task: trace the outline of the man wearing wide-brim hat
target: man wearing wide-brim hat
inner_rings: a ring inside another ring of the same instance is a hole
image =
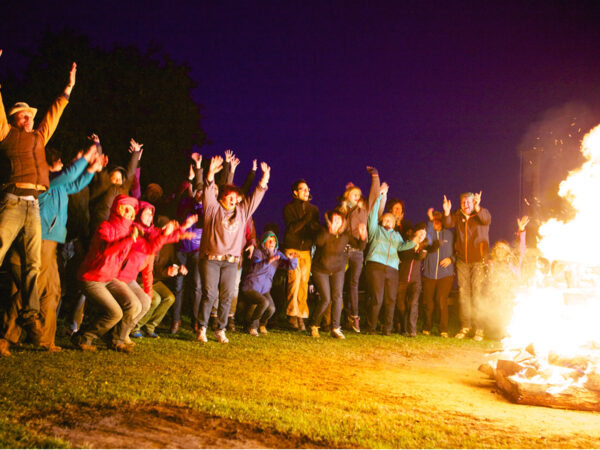
[[[49,169],[45,155],[45,146],[53,134],[66,105],[75,82],[77,64],[73,63],[69,77],[69,82],[61,95],[53,103],[37,128],[32,127],[37,110],[24,102],[18,102],[10,110],[7,116],[0,94],[0,154],[10,162],[10,172],[7,179],[3,180],[0,195],[0,265],[17,236],[22,232],[23,252],[25,259],[22,292],[23,307],[20,316],[21,324],[28,332],[34,343],[39,343],[40,327],[38,316],[40,307],[37,289],[37,279],[40,271],[41,253],[41,230],[38,195],[49,188]],[[0,355],[9,353],[5,343],[0,341]]]

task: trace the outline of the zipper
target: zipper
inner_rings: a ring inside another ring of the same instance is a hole
[[[437,259],[435,275],[435,278],[437,281],[438,277],[438,272],[440,260],[440,248],[438,247],[437,255]],[[436,235],[438,240],[439,243],[440,241],[440,232],[438,231],[436,231]]]

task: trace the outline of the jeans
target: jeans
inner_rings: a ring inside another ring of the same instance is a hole
[[[250,319],[250,328],[258,329],[259,325],[266,326],[268,320],[272,317],[275,312],[275,307],[273,299],[269,292],[262,294],[254,290],[251,290],[242,292],[244,298],[248,304],[252,305],[253,304],[257,306],[254,310]]]
[[[202,296],[201,284],[201,279],[199,267],[199,254],[197,251],[191,253],[177,252],[177,259],[181,265],[185,265],[188,270],[188,274],[184,276],[178,274],[175,278],[175,300],[173,308],[173,322],[181,322],[182,307],[184,292],[186,293],[186,297],[191,298],[192,312],[192,323],[196,321],[199,314],[199,310]]]
[[[114,327],[111,338],[112,345],[123,344],[129,333],[135,324],[134,319],[140,312],[141,305],[137,297],[124,282],[115,279],[108,282],[82,281],[82,289],[88,301],[100,308],[100,313],[89,324],[82,327],[79,333],[85,339],[85,343],[90,344],[97,338],[102,337]]]
[[[389,305],[396,301],[398,282],[398,270],[390,266],[375,262],[369,261],[366,265],[366,276],[369,296],[367,321],[368,331],[373,333],[376,329],[381,307],[384,302]],[[393,320],[393,316],[390,318],[384,318],[384,323],[389,320]]]
[[[227,324],[231,300],[235,289],[235,281],[237,274],[238,264],[234,262],[211,260],[203,257],[200,261],[200,271],[202,282],[202,298],[198,320],[200,327],[207,327],[213,305],[219,299],[217,329],[221,330],[226,328]]]
[[[406,282],[399,282],[398,287],[396,307],[398,315],[398,321],[400,332],[412,335],[416,335],[417,329],[418,312],[419,306],[419,298],[421,291],[421,280],[416,281]],[[386,330],[391,333],[392,327],[392,322],[386,324]],[[393,317],[395,313],[391,312],[391,317]]]
[[[440,316],[439,331],[448,333],[448,298],[454,279],[454,275],[437,279],[430,279],[423,276],[423,299],[425,314],[425,318],[422,330],[431,331],[433,323],[433,318],[434,306],[439,307]]]
[[[484,312],[482,310],[484,303],[485,264],[483,262],[471,263],[466,263],[457,259],[456,268],[459,291],[459,300],[460,310],[459,315],[462,328],[468,328],[483,329],[481,318]]]
[[[151,298],[144,291],[135,280],[127,284],[130,289],[136,296],[140,304],[141,308],[139,312],[134,318],[134,325],[129,332],[131,332],[138,322],[140,320],[144,317],[149,310],[151,306]]]
[[[137,331],[143,327],[145,327],[146,332],[151,335],[162,321],[169,309],[173,304],[175,300],[175,296],[163,282],[159,281],[153,284],[153,294],[150,308],[146,314],[139,320],[134,331]]]
[[[331,328],[335,329],[340,327],[340,319],[343,301],[343,288],[345,271],[342,270],[331,274],[318,272],[313,272],[313,278],[319,294],[319,301],[313,314],[312,324],[315,326],[320,326],[323,315],[330,304],[332,305],[331,320]]]
[[[0,263],[1,265],[10,247],[20,233],[19,244],[24,260],[22,268],[22,307],[20,315],[25,320],[39,315],[40,307],[37,285],[39,275],[41,268],[41,247],[42,243],[39,204],[38,199],[28,200],[6,192],[0,202]]]
[[[359,288],[359,281],[362,270],[364,256],[362,251],[349,251],[348,256],[349,291],[349,293],[345,306],[348,316],[358,317],[359,313],[359,296],[358,292]]]

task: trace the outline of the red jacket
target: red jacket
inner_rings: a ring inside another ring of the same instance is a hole
[[[123,195],[118,195],[113,202],[108,220],[102,222],[92,239],[89,250],[78,272],[79,279],[83,281],[90,281],[107,282],[117,278],[134,242],[130,235],[133,222],[120,216],[117,211],[120,204],[128,204],[134,206],[137,213],[138,202],[135,198]]]
[[[151,296],[152,278],[152,266],[148,267],[146,262],[148,258],[158,252],[165,243],[175,242],[179,240],[179,230],[175,230],[172,234],[165,236],[160,228],[156,228],[152,225],[148,226],[142,225],[140,216],[143,210],[148,208],[152,209],[153,215],[155,209],[153,205],[142,200],[139,204],[139,211],[134,226],[138,227],[141,231],[140,236],[132,246],[128,256],[120,271],[117,278],[126,283],[136,280],[139,272],[144,269],[144,291]],[[149,285],[149,289],[145,288]]]

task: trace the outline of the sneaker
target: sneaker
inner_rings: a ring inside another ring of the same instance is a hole
[[[448,338],[449,336],[447,332],[441,332],[440,335],[443,338]]]
[[[342,332],[340,327],[336,328],[333,328],[331,331],[331,336],[338,339],[345,339],[345,337]]]
[[[480,329],[477,329],[473,338],[473,340],[479,342],[483,340],[484,336],[484,330]]]
[[[463,339],[469,334],[470,330],[471,329],[464,327],[466,328],[462,328],[455,336],[455,338],[459,339]]]
[[[226,336],[225,331],[226,330],[222,329],[220,330],[215,331],[215,337],[216,337],[218,342],[224,344],[226,344],[230,342]]]
[[[348,319],[348,328],[352,330],[356,333],[360,333],[360,324],[359,326],[360,321],[359,316],[349,316]]]
[[[429,336],[431,334],[430,331],[426,330],[422,330],[422,334],[426,336]]]
[[[154,332],[151,332],[148,336],[154,339],[159,339],[160,337],[157,333],[153,331]]]
[[[259,328],[259,333],[262,334],[266,334],[264,335],[268,334],[268,332],[266,326],[262,325]]]
[[[259,334],[259,333],[257,329],[255,328],[250,328],[249,330],[249,334],[253,336],[257,336],[258,338]]]
[[[320,338],[319,331],[319,327],[317,326],[312,326],[310,327],[311,337],[316,338]]]
[[[177,321],[173,322],[170,332],[173,335],[177,334],[179,330],[181,323],[181,321]]]
[[[144,336],[144,335],[141,330],[139,330],[131,334],[131,337],[136,338],[143,338]]]
[[[197,333],[196,334],[196,340],[201,342],[206,343],[207,341],[206,331],[206,327],[200,327]]]
[[[11,356],[9,349],[10,344],[7,340],[0,338],[0,356],[3,357],[7,357]]]

